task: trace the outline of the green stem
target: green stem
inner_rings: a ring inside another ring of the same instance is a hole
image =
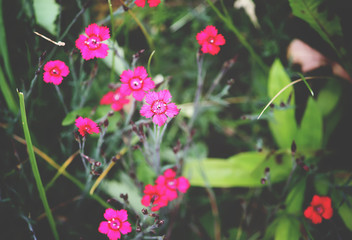
[[[114,46],[115,38],[115,33],[116,33],[114,25],[113,11],[112,7],[111,0],[108,0],[109,11],[110,13],[110,17],[112,37],[112,42]],[[110,82],[114,82],[114,76],[115,58],[115,51],[113,48],[112,55],[112,63],[110,75]]]
[[[27,149],[31,166],[36,183],[42,203],[44,207],[49,223],[51,229],[55,239],[59,240],[59,236],[56,227],[54,219],[46,197],[46,195],[44,187],[42,183],[40,175],[35,156],[28,126],[25,108],[24,100],[24,96],[22,92],[18,92],[19,99],[20,103],[20,108],[23,128],[26,141],[27,145]]]

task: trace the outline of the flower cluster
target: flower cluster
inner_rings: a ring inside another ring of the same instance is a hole
[[[196,36],[197,42],[198,40],[199,45],[201,45],[201,51],[204,53],[208,53],[212,55],[216,55],[220,51],[220,47],[218,46],[224,45],[226,41],[225,40],[223,36],[224,35],[218,34],[218,30],[214,26],[208,25],[203,31],[199,32]]]
[[[99,226],[98,230],[99,232],[107,235],[110,240],[116,240],[121,238],[121,234],[125,235],[126,234],[130,233],[132,231],[131,224],[127,221],[128,217],[127,211],[123,209],[121,210],[115,210],[110,208],[105,210],[104,217],[107,221],[102,221]]]
[[[318,224],[322,222],[322,218],[326,219],[330,219],[331,218],[333,214],[333,210],[331,204],[331,198],[326,196],[322,196],[314,195],[310,205],[304,212],[304,216],[312,221],[313,224]]]
[[[190,186],[190,184],[187,178],[181,176],[181,177],[176,178],[176,172],[172,169],[167,169],[164,174],[158,177],[155,182],[155,185],[149,185],[151,184],[146,185],[144,191],[144,195],[141,201],[143,205],[147,207],[152,205],[151,210],[154,211],[158,211],[162,207],[167,206],[169,201],[175,200],[178,196],[178,191],[185,194]]]

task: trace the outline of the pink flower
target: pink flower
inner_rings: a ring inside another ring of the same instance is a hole
[[[98,26],[98,25],[94,23],[90,25],[85,29],[85,34],[86,32],[87,36],[81,34],[77,40],[76,41],[76,46],[81,52],[83,59],[87,60],[92,59],[95,57],[100,58],[105,58],[108,54],[108,45],[101,42],[110,38],[109,28],[104,26]]]
[[[121,238],[121,234],[125,235],[126,234],[130,233],[132,231],[131,224],[127,221],[128,217],[127,211],[123,209],[121,210],[115,210],[110,208],[105,210],[104,217],[107,221],[102,221],[98,229],[99,232],[107,235],[110,240],[116,240]]]
[[[166,189],[165,194],[167,197],[169,201],[171,201],[177,198],[178,194],[177,195],[177,190],[185,194],[190,186],[190,184],[187,178],[183,177],[175,178],[176,177],[176,173],[175,171],[171,169],[167,169],[164,173],[163,175],[159,176],[156,180],[156,184],[159,185],[165,186]]]
[[[47,83],[53,83],[54,85],[58,85],[62,83],[63,77],[66,77],[69,73],[69,69],[64,62],[63,62],[59,60],[53,60],[55,61],[50,61],[45,64],[44,69],[45,73],[44,71],[43,80]]]
[[[94,133],[98,133],[100,132],[99,128],[95,122],[88,118],[86,118],[78,117],[75,122],[75,124],[78,128],[79,133],[83,136],[85,136],[86,133],[90,134]]]
[[[162,207],[163,207],[167,206],[168,202],[168,199],[165,193],[166,190],[164,186],[158,185],[151,185],[149,184],[145,186],[144,193],[145,194],[142,199],[141,202],[143,205],[147,207],[150,206],[151,203],[152,205],[151,211],[157,211]]]
[[[148,0],[148,3],[150,7],[155,7],[159,5],[160,4],[160,0]],[[138,7],[144,7],[146,2],[146,0],[136,0],[135,3]]]
[[[110,105],[111,103],[111,107],[114,111],[118,111],[122,109],[125,104],[129,103],[129,101],[125,96],[120,93],[120,88],[118,88],[114,91],[115,92],[111,91],[104,95],[100,101],[100,104],[103,105]]]
[[[220,50],[220,45],[224,45],[226,41],[225,40],[223,36],[224,35],[218,34],[218,29],[217,31],[216,27],[210,25],[206,27],[203,31],[199,32],[196,36],[197,42],[201,45],[201,49],[203,53],[209,53],[213,55],[217,54]]]
[[[310,205],[304,212],[304,216],[312,221],[313,224],[318,224],[322,222],[322,218],[329,219],[331,218],[333,214],[333,210],[331,206],[331,198],[326,196],[322,196],[314,195]]]
[[[145,118],[149,118],[153,117],[153,122],[158,125],[161,126],[167,121],[167,117],[171,118],[175,116],[179,113],[179,109],[177,107],[174,103],[170,103],[170,101],[172,97],[169,91],[167,90],[162,90],[159,92],[148,92],[146,96],[146,103],[148,104],[143,105],[140,111],[141,115],[147,117]]]
[[[131,70],[127,70],[123,71],[120,77],[121,79],[122,84],[120,88],[120,93],[127,96],[131,94],[132,92],[132,96],[138,101],[142,101],[145,95],[145,92],[150,90],[154,88],[155,86],[154,82],[152,81],[150,77],[148,79],[148,75],[146,69],[142,66],[138,66],[140,67],[136,67],[133,71]]]

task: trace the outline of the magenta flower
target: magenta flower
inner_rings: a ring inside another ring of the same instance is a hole
[[[159,0],[148,0],[148,3],[150,7],[155,7],[159,5],[161,1]],[[146,0],[136,0],[135,3],[138,7],[144,7],[146,3]]]
[[[147,207],[151,205],[152,204],[151,212],[152,211],[157,211],[162,207],[163,207],[167,206],[168,202],[168,199],[166,195],[165,194],[166,189],[164,186],[158,185],[151,185],[149,184],[145,186],[144,193],[145,194],[142,199],[141,202],[143,205]]]
[[[103,105],[110,105],[111,103],[111,108],[115,111],[120,111],[123,107],[125,104],[129,103],[129,99],[125,98],[127,97],[123,95],[120,93],[120,88],[118,88],[114,91],[115,92],[111,91],[104,95],[100,101],[100,104]]]
[[[78,117],[75,122],[75,124],[78,128],[79,133],[83,136],[85,136],[86,133],[91,134],[95,133],[99,133],[100,132],[99,128],[95,122],[88,118],[86,118]]]
[[[224,45],[226,41],[225,40],[223,36],[224,35],[218,34],[218,30],[214,26],[208,25],[203,31],[199,32],[196,36],[197,42],[201,45],[201,49],[203,53],[211,53],[209,54],[213,55],[217,54],[221,50],[219,46]]]
[[[176,177],[176,173],[175,171],[171,169],[167,169],[164,173],[163,175],[159,176],[156,180],[156,184],[158,185],[165,186],[166,189],[165,194],[169,201],[171,201],[177,198],[178,197],[177,190],[185,194],[190,186],[188,179],[182,176],[178,178],[174,178]]]
[[[167,90],[162,90],[159,92],[148,92],[146,96],[146,103],[148,104],[143,105],[140,111],[141,115],[147,117],[145,118],[149,118],[153,117],[153,122],[158,125],[161,126],[167,121],[167,117],[171,118],[175,116],[179,113],[179,109],[177,107],[174,103],[170,103],[170,101],[172,97],[169,91]]]
[[[98,26],[98,25],[94,23],[90,25],[85,29],[85,32],[87,36],[81,34],[77,40],[76,41],[76,46],[81,52],[83,59],[87,60],[95,58],[105,58],[108,54],[108,45],[101,42],[110,38],[109,28],[104,26]]]
[[[58,85],[62,83],[63,77],[66,77],[69,73],[70,72],[68,67],[67,67],[65,63],[59,60],[53,60],[55,61],[50,61],[45,64],[44,67],[44,71],[43,80],[47,83],[53,83],[54,85]]]
[[[146,69],[142,66],[138,66],[140,67],[136,67],[133,71],[131,70],[127,70],[123,71],[120,77],[122,84],[120,88],[120,93],[127,96],[131,94],[132,92],[132,96],[138,101],[142,101],[145,95],[145,92],[150,90],[154,88],[155,86],[154,82],[152,81],[150,77],[148,79],[148,75]]]
[[[115,210],[110,208],[105,210],[104,217],[107,221],[102,221],[99,226],[98,230],[100,233],[107,234],[107,235],[110,240],[116,240],[121,238],[121,234],[125,235],[126,234],[130,233],[132,231],[131,224],[127,221],[128,217],[127,211],[123,209],[121,210]]]

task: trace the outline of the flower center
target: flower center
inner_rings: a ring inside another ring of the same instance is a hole
[[[210,37],[208,40],[209,43],[213,44],[215,41],[213,37]]]
[[[155,100],[157,101],[154,101],[151,107],[151,111],[156,114],[163,114],[165,113],[167,109],[167,105],[164,101],[160,100]]]
[[[59,76],[61,72],[57,67],[54,67],[54,68],[50,70],[50,74],[54,76]]]
[[[117,92],[116,94],[114,94],[113,98],[116,102],[117,101],[120,99],[120,96]]]
[[[98,36],[92,35],[94,36],[90,36],[85,42],[86,46],[91,50],[95,50],[99,48],[101,44],[101,40]]]
[[[86,124],[85,128],[84,128],[86,132],[89,132],[91,129],[91,127],[87,125]]]
[[[321,205],[317,205],[319,206],[314,207],[315,210],[320,216],[324,211],[323,207]]]
[[[134,90],[139,90],[141,89],[143,85],[143,81],[139,78],[141,77],[135,77],[131,79],[129,83],[130,87]]]
[[[171,179],[173,180],[167,180],[166,186],[170,189],[172,190],[176,190],[177,186],[177,184],[176,179]]]
[[[112,218],[110,221],[108,221],[110,229],[115,230],[119,229],[121,226],[121,221],[120,223],[119,219]]]

